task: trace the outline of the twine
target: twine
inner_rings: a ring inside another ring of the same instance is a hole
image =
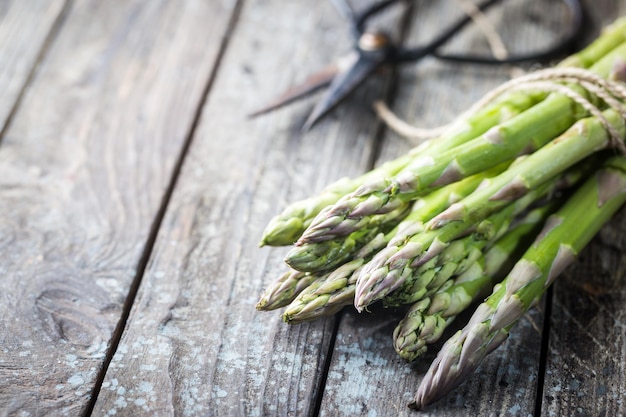
[[[579,68],[550,68],[517,77],[492,90],[476,103],[464,114],[473,113],[483,108],[505,93],[513,91],[533,89],[539,91],[554,92],[568,97],[598,119],[608,133],[610,146],[618,150],[622,155],[626,156],[626,145],[622,136],[618,131],[606,118],[600,108],[574,89],[574,86],[580,87],[590,94],[600,99],[610,108],[616,111],[622,119],[626,121],[626,107],[623,103],[626,99],[626,85],[622,82],[614,80],[607,80],[588,70]],[[392,112],[388,109],[382,109],[381,117],[394,131],[398,125],[402,128],[402,132],[411,134],[429,132],[421,129],[410,131],[403,124],[397,124],[397,118],[390,116],[384,112]],[[446,125],[436,131],[450,127]]]

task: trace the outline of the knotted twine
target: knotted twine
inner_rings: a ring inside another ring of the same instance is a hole
[[[578,104],[590,114],[598,119],[609,135],[609,144],[626,157],[626,145],[622,136],[618,131],[605,117],[600,108],[574,89],[575,86],[600,99],[610,108],[614,110],[626,121],[626,107],[623,102],[626,101],[626,85],[618,79],[608,80],[601,77],[589,70],[578,68],[551,68],[537,71],[514,78],[487,93],[484,97],[472,106],[465,114],[472,114],[488,105],[504,94],[509,92],[530,89],[561,94],[569,98]],[[390,110],[380,103],[375,103],[376,109],[379,116],[391,129],[408,138],[415,138],[421,141],[438,135],[451,127],[448,125],[433,129],[423,129],[415,128],[397,118]],[[618,76],[626,70],[626,62],[617,62],[618,68],[614,71]]]

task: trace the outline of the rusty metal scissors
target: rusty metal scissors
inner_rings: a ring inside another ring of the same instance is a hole
[[[570,12],[570,28],[559,42],[546,49],[521,55],[514,55],[501,59],[489,56],[446,54],[438,52],[439,48],[446,43],[473,19],[468,14],[458,20],[425,45],[411,48],[402,48],[393,43],[390,36],[384,32],[368,29],[367,24],[368,20],[396,3],[408,2],[412,0],[384,0],[356,13],[345,0],[334,0],[333,3],[350,22],[354,43],[353,52],[323,70],[308,77],[304,82],[289,89],[267,105],[251,114],[251,118],[269,112],[301,98],[325,86],[329,86],[328,90],[315,107],[303,126],[303,130],[308,130],[317,122],[340,103],[369,77],[384,65],[418,61],[427,56],[433,56],[442,60],[467,63],[490,64],[508,64],[529,61],[545,61],[572,48],[582,29],[584,16],[579,0],[563,0]],[[501,0],[484,0],[475,6],[479,11],[484,11]]]

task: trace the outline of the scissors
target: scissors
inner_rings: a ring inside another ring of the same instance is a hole
[[[383,66],[418,61],[429,55],[446,61],[481,64],[508,64],[532,61],[546,61],[572,48],[577,40],[583,25],[583,12],[579,0],[563,0],[569,9],[570,17],[570,28],[559,42],[546,49],[520,55],[514,55],[501,59],[490,56],[451,54],[440,53],[438,49],[452,38],[472,20],[471,15],[466,15],[452,24],[425,45],[408,48],[403,48],[395,44],[387,33],[367,28],[368,20],[397,3],[401,2],[410,3],[411,0],[386,0],[378,2],[359,12],[355,12],[346,0],[333,0],[333,5],[350,21],[353,40],[353,51],[333,64],[306,78],[304,82],[289,89],[265,106],[249,115],[253,117],[267,113],[310,94],[319,89],[328,86],[328,90],[314,108],[303,126],[303,130],[308,130],[323,117],[337,106],[369,77]],[[483,12],[500,0],[484,0],[474,6]]]

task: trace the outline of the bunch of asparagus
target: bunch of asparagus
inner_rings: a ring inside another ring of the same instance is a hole
[[[295,245],[285,258],[289,269],[266,289],[256,307],[261,311],[286,307],[282,318],[289,323],[299,323],[335,313],[351,303],[359,312],[378,301],[387,306],[408,306],[407,314],[394,330],[393,345],[401,357],[413,361],[425,352],[429,344],[436,342],[458,314],[491,292],[466,326],[446,342],[419,387],[412,407],[419,408],[437,399],[462,382],[477,367],[484,356],[502,343],[518,319],[541,298],[546,289],[626,200],[626,159],[610,149],[626,135],[623,87],[619,84],[626,74],[626,19],[619,19],[585,49],[560,63],[557,68],[584,68],[591,79],[577,79],[577,73],[565,71],[558,84],[571,93],[529,89],[506,92],[491,103],[459,119],[450,131],[359,177],[337,181],[316,196],[294,203],[270,221],[263,235],[261,245]]]

